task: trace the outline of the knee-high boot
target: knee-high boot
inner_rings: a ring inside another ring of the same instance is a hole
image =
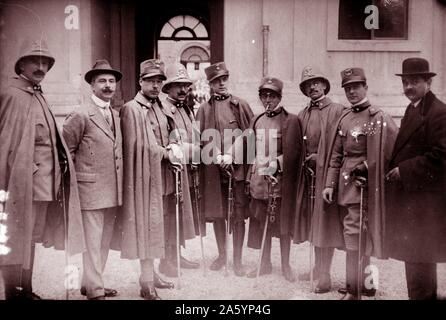
[[[281,260],[282,273],[286,280],[290,282],[294,282],[297,281],[296,276],[292,270],[291,265],[290,267],[289,259],[291,244],[291,238],[287,235],[282,235],[280,238]]]
[[[327,248],[319,248],[320,254],[318,270],[319,272],[319,276],[318,283],[315,289],[315,293],[328,293],[331,289],[331,281],[330,272],[332,260],[334,252],[334,248]]]
[[[352,251],[348,250],[346,256],[346,285],[347,291],[345,295],[340,299],[345,300],[357,300],[358,275],[358,251]]]
[[[245,221],[240,221],[242,222],[238,222],[234,223],[233,244],[233,254],[234,272],[236,276],[244,276],[246,272],[243,268],[242,261],[242,254],[243,246],[245,235]]]
[[[216,271],[219,270],[225,265],[226,261],[226,246],[225,242],[226,232],[225,220],[224,219],[220,219],[213,222],[213,227],[216,241],[218,250],[218,255],[217,259],[213,261],[213,262],[210,266],[210,270]]]
[[[4,283],[5,295],[5,300],[9,300],[13,299],[17,297],[21,290],[21,279],[22,265],[6,265],[1,267],[2,274]]]

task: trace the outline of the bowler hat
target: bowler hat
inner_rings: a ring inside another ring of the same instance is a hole
[[[165,69],[165,67],[164,62],[158,59],[150,59],[143,61],[140,65],[140,78],[142,79],[155,76],[159,76],[164,80],[166,80]]]
[[[280,79],[272,77],[267,76],[262,79],[259,88],[258,87],[259,92],[263,90],[271,90],[282,96],[283,83]]]
[[[205,73],[208,81],[211,82],[215,79],[222,76],[229,76],[229,72],[224,62],[218,62],[206,68],[205,69]]]
[[[403,61],[402,66],[402,73],[400,74],[395,74],[398,76],[404,76],[419,75],[426,76],[430,78],[436,75],[436,73],[430,72],[429,69],[429,63],[426,59],[415,57],[411,57],[413,58],[408,58]]]
[[[48,47],[45,41],[41,39],[39,40],[34,40],[26,39],[22,44],[19,57],[15,64],[14,68],[17,75],[19,75],[21,72],[19,65],[19,62],[23,59],[28,57],[35,56],[45,57],[49,59],[48,71],[54,66],[55,59],[49,51]]]
[[[323,81],[326,85],[326,89],[324,90],[324,94],[327,95],[330,90],[330,83],[327,78],[325,78],[320,70],[314,67],[310,66],[305,66],[302,72],[300,87],[301,90],[304,95],[307,95],[305,91],[305,82],[311,80],[315,79],[319,79]]]
[[[115,76],[116,77],[116,81],[120,81],[122,77],[122,73],[112,68],[110,64],[107,60],[101,59],[96,61],[91,70],[90,70],[85,74],[84,79],[85,79],[87,83],[91,83],[94,76],[98,75],[99,74],[111,74]]]
[[[166,70],[167,79],[163,85],[162,90],[162,92],[167,93],[168,93],[169,85],[173,83],[184,83],[191,84],[193,83],[191,79],[189,77],[186,68],[180,63],[176,63],[174,64],[169,66]]]
[[[354,67],[352,68],[348,68],[342,71],[341,72],[341,77],[342,81],[341,86],[342,87],[346,86],[348,84],[358,82],[366,83],[366,79],[364,70],[361,68]]]

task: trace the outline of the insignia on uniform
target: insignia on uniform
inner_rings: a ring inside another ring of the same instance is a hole
[[[271,78],[269,78],[267,82],[270,84],[273,82]]]
[[[217,69],[215,70],[220,70],[220,67],[218,66],[214,67]]]
[[[304,76],[308,77],[312,77],[313,76],[313,72],[311,67],[309,67],[305,69],[304,72]]]
[[[347,77],[348,76],[352,75],[353,72],[352,69],[346,69],[345,71],[344,69],[344,73]]]

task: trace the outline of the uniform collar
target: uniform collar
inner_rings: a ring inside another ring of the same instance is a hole
[[[265,112],[266,116],[271,118],[276,116],[280,114],[282,112],[283,108],[283,107],[279,105],[280,106],[277,106],[274,110],[268,111],[266,110]]]
[[[366,96],[365,98],[358,103],[351,106],[351,110],[354,112],[360,112],[366,109],[371,105]]]
[[[140,90],[135,97],[134,99],[141,105],[146,108],[152,107],[157,101],[157,100],[155,97],[154,99],[150,98],[150,99],[145,96]]]

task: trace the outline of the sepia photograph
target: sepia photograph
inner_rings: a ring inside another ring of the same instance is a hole
[[[0,300],[13,301],[38,300],[172,300],[164,312],[178,318],[224,316],[271,316],[275,301],[330,300],[446,300],[446,0],[171,0],[157,1],[115,0],[0,0]]]

